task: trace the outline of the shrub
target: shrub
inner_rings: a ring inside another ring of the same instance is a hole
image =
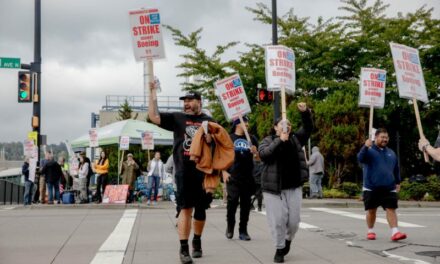
[[[324,191],[323,189],[323,194],[324,198],[349,198],[349,196],[348,194],[337,189],[325,189]]]
[[[415,181],[410,183],[406,178],[401,184],[401,191],[399,197],[402,199],[406,198],[414,200],[421,200],[427,192],[429,192],[428,188],[428,184],[424,183],[420,183]]]
[[[345,193],[349,195],[350,197],[354,197],[358,195],[361,191],[361,188],[356,183],[350,182],[343,182],[341,185],[340,190]]]
[[[434,175],[433,175],[429,177],[428,178],[428,184],[427,182],[428,188],[428,193],[436,200],[440,200],[440,179],[438,176]]]

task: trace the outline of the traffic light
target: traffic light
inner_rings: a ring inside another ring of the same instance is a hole
[[[24,71],[20,71],[18,77],[18,102],[21,103],[27,103],[32,102],[32,97],[31,80],[31,76],[30,72]]]
[[[272,102],[273,100],[273,94],[272,92],[265,89],[258,89],[258,101],[261,102]]]

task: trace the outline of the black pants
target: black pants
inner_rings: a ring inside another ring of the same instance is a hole
[[[251,197],[253,193],[253,187],[245,184],[240,184],[233,181],[227,182],[227,221],[228,225],[235,225],[235,214],[237,210],[238,205],[240,204],[240,216],[239,231],[247,231],[247,225],[249,218],[251,203]]]
[[[256,187],[256,191],[253,198],[252,197],[251,205],[253,206],[255,200],[257,200],[257,205],[260,210],[262,207],[263,196],[261,186],[260,184],[256,184],[255,187]]]
[[[97,176],[97,182],[96,197],[97,201],[102,202],[102,197],[105,191],[105,189],[108,183],[108,174],[100,174],[98,178]]]

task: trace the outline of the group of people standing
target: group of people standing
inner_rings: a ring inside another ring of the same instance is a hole
[[[102,151],[99,159],[92,164],[89,158],[85,156],[85,152],[81,152],[78,159],[79,165],[77,174],[70,174],[68,165],[65,161],[65,157],[59,157],[57,162],[54,159],[54,154],[49,150],[45,152],[45,158],[41,160],[37,169],[35,180],[31,181],[29,178],[29,158],[26,158],[22,168],[22,173],[24,176],[25,182],[24,205],[29,205],[33,203],[49,204],[60,203],[62,199],[62,194],[69,189],[77,191],[80,204],[90,202],[89,195],[89,188],[91,176],[94,174],[96,175],[97,186],[95,196],[96,202],[102,202],[102,196],[108,181],[108,173],[109,163],[105,152]],[[46,198],[46,192],[48,195]]]

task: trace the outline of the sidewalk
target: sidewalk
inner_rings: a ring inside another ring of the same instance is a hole
[[[87,204],[71,204],[67,205],[63,204],[46,205],[36,204],[30,206],[30,208],[46,208],[44,209],[53,208],[67,208],[90,209],[123,209],[128,208],[151,209],[163,209],[174,208],[174,204],[167,201],[159,201],[156,206],[149,206],[145,203],[121,204],[97,204],[93,203]],[[363,202],[356,199],[303,199],[302,206],[304,208],[316,207],[337,208],[363,208]],[[404,208],[440,208],[440,201],[431,202],[419,201],[399,201],[399,207]],[[12,205],[7,204],[5,205],[0,205],[0,209],[17,209],[25,206],[21,205],[12,204]],[[219,208],[225,208],[226,206],[222,204],[222,200],[214,200],[212,204],[212,209]]]

